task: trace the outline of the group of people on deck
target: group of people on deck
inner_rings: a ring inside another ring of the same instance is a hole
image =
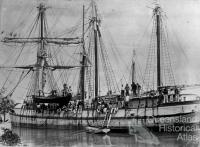
[[[140,87],[139,83],[132,82],[131,87],[131,91],[133,92],[133,96],[140,96],[141,85]],[[122,84],[121,92],[121,96],[124,97],[125,95],[125,97],[130,95],[130,88],[128,84],[128,82],[125,87],[125,89],[123,85]]]
[[[68,88],[67,84],[63,84],[62,95],[63,96],[72,95],[72,90],[70,85]],[[58,94],[57,91],[58,90],[52,90],[51,93],[52,96],[56,96]]]
[[[169,88],[165,87],[164,89],[160,89],[160,94],[162,94],[164,98],[164,103],[172,102],[173,100],[173,102],[180,101],[179,97],[180,93],[180,91],[177,87],[171,88]]]
[[[70,95],[68,94],[72,95],[72,90],[70,85],[68,88],[67,84],[63,84],[63,86],[62,95],[65,96]]]
[[[44,103],[36,104],[36,108],[35,108],[37,113],[41,113],[52,114],[60,114],[61,112],[65,112],[69,110],[73,111],[76,110],[77,110],[77,103],[75,102],[71,103],[73,102],[69,102],[69,103],[62,106],[59,105],[61,104],[53,103],[47,103],[49,104]]]

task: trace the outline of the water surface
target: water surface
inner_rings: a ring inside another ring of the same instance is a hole
[[[194,137],[197,134],[185,134],[183,133],[180,135],[181,134],[164,133],[146,132],[146,130],[142,130],[142,133],[138,133],[137,135],[132,134],[132,135],[129,134],[111,133],[107,135],[90,134],[85,132],[84,130],[67,130],[45,129],[39,129],[21,128],[17,127],[19,128],[13,128],[14,132],[16,132],[20,137],[22,141],[22,145],[20,146],[37,147],[48,147],[52,146],[57,147],[114,147],[112,146],[119,147],[198,147],[199,145],[199,139]]]

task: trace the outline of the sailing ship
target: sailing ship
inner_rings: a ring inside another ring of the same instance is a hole
[[[109,94],[104,97],[108,99],[118,97],[119,95],[111,93],[117,89],[115,77],[110,63],[108,59],[108,55],[105,49],[100,28],[100,24],[101,22],[98,15],[96,3],[92,0],[85,12],[85,7],[83,7],[82,34],[74,33],[78,28],[73,27],[70,34],[75,35],[80,35],[77,37],[50,37],[48,30],[48,25],[46,13],[47,7],[42,3],[37,7],[38,12],[28,37],[19,37],[13,33],[8,34],[2,41],[5,44],[22,44],[22,51],[26,44],[37,44],[36,62],[35,64],[25,65],[1,66],[1,69],[9,68],[22,69],[22,73],[16,85],[6,97],[10,97],[26,76],[32,73],[30,82],[28,86],[28,91],[24,101],[21,107],[15,109],[10,114],[11,121],[12,125],[29,126],[51,128],[57,127],[62,128],[66,128],[74,126],[88,126],[90,120],[94,121],[97,116],[96,108],[98,104],[93,105],[92,107],[88,105],[88,100],[91,104],[92,99],[103,99],[99,96],[100,90],[99,68],[100,56],[103,63],[103,68],[106,79],[106,83],[108,87]],[[80,62],[78,65],[64,65],[64,61],[62,56],[57,57],[58,52],[53,51],[48,45],[50,44],[61,46],[66,46],[70,48],[79,46],[79,52],[73,53],[81,55]],[[78,79],[78,90],[77,94],[73,95],[72,94],[71,86],[67,85],[66,76],[61,80],[63,72],[60,73],[58,77],[61,81],[57,81],[54,73],[61,70],[69,70],[74,68],[80,70],[80,75]],[[89,17],[88,22],[85,22],[85,16],[88,12]],[[63,89],[61,90],[59,86],[59,82],[63,84]],[[107,114],[106,119],[111,119],[110,113]],[[110,129],[103,128],[107,133]],[[11,73],[9,73],[7,79],[11,77]],[[86,90],[88,90],[87,98],[86,95]],[[36,32],[37,37],[32,32]],[[108,122],[104,125],[108,127]],[[90,64],[94,62],[94,66]],[[84,27],[88,25],[86,29]],[[4,85],[8,80],[5,81]],[[21,54],[17,57],[19,58]],[[18,59],[14,62],[16,63]]]
[[[96,3],[92,1],[87,11],[91,10],[91,14],[89,18],[89,22],[85,23],[85,9],[83,6],[82,34],[78,37],[61,38],[55,37],[49,37],[46,17],[46,11],[47,7],[43,4],[38,5],[38,14],[32,30],[39,26],[39,37],[30,37],[26,38],[14,37],[5,37],[2,41],[5,43],[21,43],[23,46],[27,44],[34,43],[38,46],[35,64],[23,66],[13,66],[8,68],[14,68],[28,70],[26,75],[23,72],[17,85],[23,80],[25,76],[32,72],[31,80],[29,85],[29,89],[21,108],[16,108],[10,115],[12,125],[15,126],[41,128],[57,128],[86,127],[97,128],[101,127],[111,131],[115,131],[126,132],[130,129],[131,125],[143,125],[148,128],[159,128],[163,126],[199,124],[200,120],[197,116],[199,112],[199,97],[195,95],[184,95],[179,92],[180,87],[174,86],[162,86],[160,54],[162,47],[162,36],[160,32],[162,24],[161,13],[161,8],[157,5],[153,12],[153,15],[155,27],[156,41],[157,57],[157,88],[153,91],[138,95],[131,95],[117,94],[117,84],[115,78],[102,37],[100,26],[101,21],[97,9]],[[56,53],[47,48],[47,44],[62,45],[81,45],[81,65],[64,65],[63,62],[53,62],[54,60],[58,61],[58,59],[53,57]],[[57,70],[69,70],[73,68],[80,69],[78,92],[75,96],[72,95],[67,84],[63,83],[63,88],[61,91],[53,74]],[[100,57],[104,65],[102,66],[106,79],[106,83],[108,90],[107,95],[100,96],[99,63]],[[183,118],[189,118],[189,121],[183,122]],[[169,89],[175,92],[172,94],[168,94]],[[89,27],[85,28],[86,23]],[[48,83],[50,86],[46,87]],[[17,89],[15,85],[14,90]],[[134,68],[134,63],[132,67]]]

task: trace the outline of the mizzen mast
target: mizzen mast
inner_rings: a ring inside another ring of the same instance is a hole
[[[154,12],[156,16],[156,31],[157,47],[157,87],[158,89],[161,85],[161,68],[160,55],[161,51],[160,50],[160,12],[161,14],[160,9],[160,8],[158,5],[154,10]]]
[[[135,56],[135,50],[133,50],[133,57],[131,69],[132,69],[132,83],[136,82],[135,81],[135,58],[134,60]]]

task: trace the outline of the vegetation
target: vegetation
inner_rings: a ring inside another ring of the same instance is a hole
[[[13,130],[11,130],[6,128],[2,128],[4,132],[4,133],[1,137],[1,141],[4,145],[8,145],[11,146],[16,145],[20,143],[21,143],[20,137],[15,133],[11,131]]]
[[[14,102],[10,99],[9,99],[6,97],[2,98],[0,100],[0,114],[3,114],[4,116],[4,120],[2,121],[6,122],[7,121],[6,118],[6,113],[8,113],[14,110],[12,109],[18,104],[14,104]]]

